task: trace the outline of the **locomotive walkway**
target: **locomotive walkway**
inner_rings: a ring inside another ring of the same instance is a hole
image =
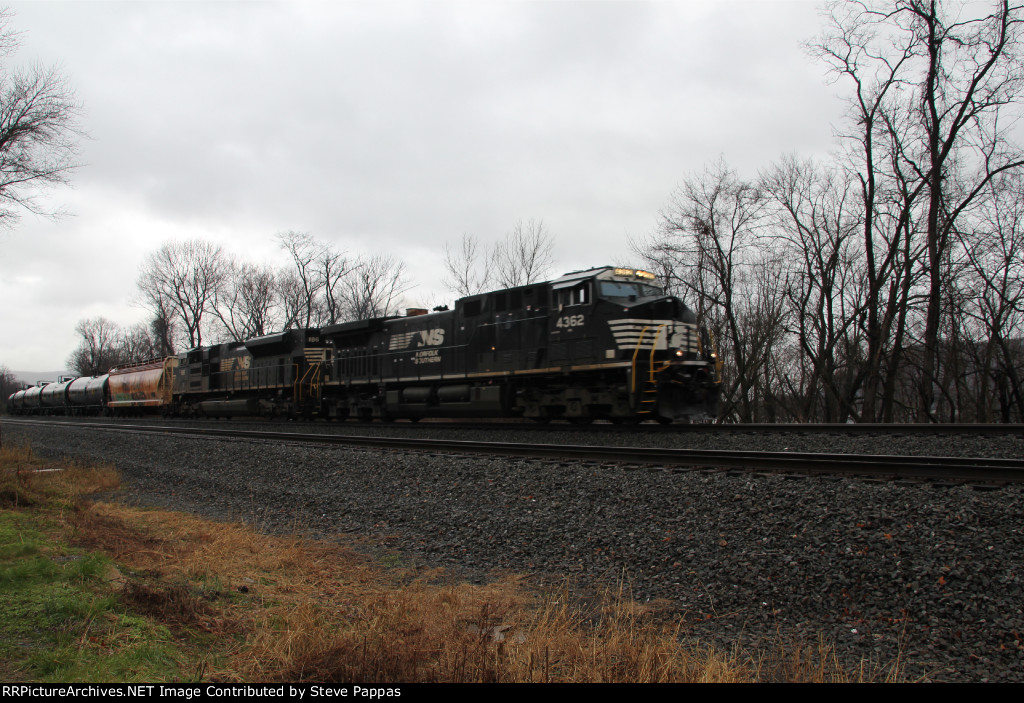
[[[674,470],[722,469],[898,479],[921,479],[986,483],[1024,482],[1024,459],[1006,459],[981,457],[903,456],[868,454],[689,449],[474,441],[388,436],[362,436],[270,430],[236,429],[164,425],[149,425],[13,418],[4,418],[3,424],[56,424],[99,431],[166,435],[233,440],[249,440],[296,444],[329,445],[442,454],[518,457],[555,462],[586,462],[599,464]]]

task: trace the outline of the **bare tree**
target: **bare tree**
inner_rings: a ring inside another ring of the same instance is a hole
[[[394,314],[402,294],[412,286],[406,278],[406,267],[405,263],[389,255],[377,254],[360,259],[343,281],[342,295],[345,303],[346,317],[351,320],[359,320],[376,318]]]
[[[156,297],[150,300],[153,316],[149,324],[149,330],[154,347],[155,355],[159,357],[166,357],[175,354],[174,335],[174,323],[171,311],[166,301],[157,293]]]
[[[78,347],[66,361],[70,370],[80,376],[91,376],[105,373],[111,368],[123,362],[119,345],[121,332],[117,324],[103,317],[82,319],[75,328],[82,339]]]
[[[4,365],[0,365],[0,401],[3,405],[1,407],[6,407],[7,400],[10,395],[21,389],[22,385],[15,377],[13,373]]]
[[[915,261],[910,222],[911,207],[917,195],[897,170],[889,169],[904,137],[898,118],[903,74],[916,55],[915,39],[887,31],[863,2],[830,2],[827,28],[822,36],[808,47],[813,55],[831,67],[837,79],[850,83],[848,123],[851,130],[839,134],[847,148],[844,163],[859,186],[859,205],[866,301],[863,323],[867,344],[862,416],[869,421],[876,419],[876,401],[881,388],[885,388],[881,414],[891,420],[894,384],[899,365],[910,284],[910,270]]]
[[[312,314],[307,305],[308,298],[301,279],[292,269],[281,269],[275,277],[275,283],[277,294],[282,310],[282,329],[289,329],[299,326],[299,319],[305,319],[303,314]]]
[[[1007,128],[1020,113],[1017,102],[1024,83],[1024,59],[1020,48],[1023,8],[1003,0],[986,3],[941,3],[936,0],[881,0],[832,4],[830,18],[832,25],[816,46],[817,53],[857,90],[850,122],[858,127],[865,205],[865,239],[869,279],[869,298],[879,298],[892,272],[902,276],[895,306],[871,299],[868,306],[870,355],[877,366],[887,323],[895,335],[905,329],[908,298],[903,293],[912,281],[898,265],[887,271],[886,264],[900,261],[921,267],[923,309],[917,412],[919,421],[933,419],[941,329],[952,329],[941,317],[950,307],[944,297],[951,259],[949,250],[960,219],[966,217],[993,177],[1024,166],[1021,150],[1009,140]],[[894,208],[887,222],[880,222],[879,177],[890,184]],[[888,226],[888,249],[876,260],[874,247],[880,225]],[[894,372],[885,380],[891,392]],[[896,342],[892,350],[899,356],[902,345]],[[874,401],[870,387],[865,405]]]
[[[274,272],[270,267],[233,261],[229,263],[224,285],[215,292],[212,309],[220,321],[227,336],[234,341],[242,341],[267,334],[275,328],[277,320],[276,312],[279,307],[278,286]]]
[[[323,282],[320,310],[321,314],[316,326],[330,325],[342,321],[344,314],[344,280],[353,273],[351,264],[343,252],[338,251],[329,245],[324,245],[316,262],[319,276]]]
[[[856,247],[856,200],[850,181],[840,172],[828,171],[811,162],[788,157],[762,174],[761,186],[776,205],[773,233],[774,244],[784,254],[787,282],[785,289],[792,325],[791,333],[797,339],[799,363],[806,362],[810,367],[795,385],[793,375],[783,375],[779,380],[787,386],[788,395],[801,399],[793,413],[798,419],[840,422],[859,415],[855,400],[864,380],[859,351],[861,344],[857,322],[864,312],[865,303],[856,260],[859,251]]]
[[[445,243],[444,248],[444,262],[448,277],[443,281],[447,287],[461,297],[475,295],[486,291],[491,277],[491,255],[483,252],[478,239],[474,235],[463,234],[460,245],[457,251]]]
[[[492,249],[490,260],[495,282],[499,287],[507,288],[531,284],[546,279],[554,263],[553,252],[553,239],[541,220],[530,219],[525,223],[521,220],[515,223],[512,230]]]
[[[976,334],[978,352],[973,358],[975,370],[979,372],[977,392],[982,399],[994,398],[999,406],[991,411],[1001,422],[1024,421],[1024,178],[1020,174],[994,179],[982,207],[970,230],[958,232],[958,240],[968,263],[968,268],[960,283],[961,289],[967,292],[964,314],[980,328]],[[978,419],[984,421],[992,419],[987,415]]]
[[[995,175],[1024,166],[1024,154],[1010,145],[1001,116],[1005,119],[1004,107],[1019,98],[1024,77],[1020,44],[1023,9],[1003,0],[979,16],[965,16],[966,7],[948,13],[933,0],[904,0],[898,14],[891,16],[902,30],[919,38],[922,46],[918,116],[920,131],[918,143],[902,153],[924,185],[926,200],[926,239],[929,280],[919,412],[923,418],[932,418],[933,386],[935,380],[942,298],[943,262],[958,220]]]
[[[1024,63],[1021,47],[1024,7],[1002,0],[968,3],[927,0],[848,0],[829,4],[828,27],[810,49],[849,90],[849,113],[839,135],[844,148],[835,164],[823,168],[790,157],[764,171],[758,184],[742,182],[722,164],[686,181],[663,216],[659,231],[633,248],[667,279],[668,288],[682,293],[722,341],[727,364],[724,409],[747,421],[755,417],[870,421],[1009,418],[1024,412],[1019,381],[1024,375],[1024,296],[1019,212],[1024,194],[1018,175],[1024,168],[1024,150],[1011,141],[1008,129],[1021,115]]]
[[[673,196],[670,206],[663,212],[659,232],[639,253],[665,275],[669,285],[680,291],[696,312],[698,319],[711,330],[724,357],[729,359],[723,394],[723,415],[750,422],[760,417],[773,392],[766,384],[772,355],[779,352],[783,327],[785,282],[779,256],[767,246],[762,234],[766,224],[768,198],[756,185],[742,180],[721,160],[701,173],[688,178]]]
[[[123,330],[114,322],[102,317],[81,320],[75,328],[81,338],[80,344],[68,359],[67,363],[70,370],[80,376],[91,376],[105,373],[114,367],[126,364],[139,363],[161,356],[158,347],[145,323],[139,323]]]
[[[547,278],[554,264],[553,251],[554,240],[542,221],[532,219],[528,221],[517,221],[511,230],[502,239],[486,250],[475,236],[463,233],[458,250],[445,243],[445,266],[447,274],[444,284],[459,296],[472,295],[483,292],[492,287],[507,288],[531,284]]]
[[[328,243],[319,241],[310,234],[288,231],[277,236],[281,246],[290,256],[294,265],[278,273],[278,291],[285,313],[284,327],[316,327],[340,322],[344,316],[344,281],[354,268],[345,254]]]
[[[149,327],[144,323],[138,323],[122,331],[118,336],[116,354],[121,364],[131,364],[144,362],[163,356],[159,351],[158,345],[151,335]]]
[[[289,231],[277,235],[280,245],[290,256],[294,266],[281,273],[280,280],[287,313],[285,328],[294,326],[305,328],[313,326],[320,316],[319,306],[321,294],[327,282],[321,274],[319,262],[325,246],[308,233]]]
[[[170,313],[172,319],[182,324],[189,349],[202,345],[204,319],[227,277],[228,263],[220,247],[201,240],[191,240],[183,242],[167,242],[157,251],[147,257],[138,280],[138,287],[145,301],[157,315],[162,311]]]
[[[11,226],[21,211],[44,215],[56,214],[44,210],[37,197],[38,189],[66,183],[77,165],[77,142],[83,136],[78,124],[81,108],[66,80],[56,68],[36,65],[28,68],[14,69],[0,66],[0,222]],[[9,28],[10,10],[0,10],[0,57],[6,58],[13,54],[20,44],[19,34]]]

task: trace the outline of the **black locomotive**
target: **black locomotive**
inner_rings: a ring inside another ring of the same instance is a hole
[[[654,284],[654,274],[630,269],[607,267],[572,273],[555,280],[462,298],[452,310],[349,322],[316,329],[295,329],[238,343],[201,347],[150,365],[111,371],[108,412],[159,406],[166,414],[221,417],[251,415],[362,420],[437,417],[521,417],[543,422],[558,418],[581,423],[601,418],[615,422],[653,419],[663,422],[717,414],[721,365],[707,332],[699,327],[692,310]]]

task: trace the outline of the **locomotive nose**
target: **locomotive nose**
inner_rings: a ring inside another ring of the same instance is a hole
[[[685,304],[682,300],[676,297],[668,295],[653,299],[647,299],[632,305],[624,306],[624,310],[628,312],[632,317],[654,320],[681,322],[696,324],[696,316]]]

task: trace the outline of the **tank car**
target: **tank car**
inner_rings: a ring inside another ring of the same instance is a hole
[[[43,412],[42,397],[42,393],[46,384],[38,384],[26,389],[21,401],[21,412],[27,414],[39,414]]]
[[[39,382],[34,386],[18,391],[9,398],[8,409],[12,414],[41,414],[48,415],[63,414],[94,413],[103,412],[107,407],[107,396],[105,390],[106,375],[99,377],[76,378],[72,376],[60,376],[56,382]]]
[[[58,378],[57,382],[45,384],[42,388],[40,395],[40,402],[43,414],[65,414],[68,407],[67,390],[74,378],[70,376],[62,376]]]
[[[21,389],[10,395],[8,399],[7,408],[7,413],[14,415],[23,413],[25,389]]]
[[[109,398],[109,373],[97,376],[76,378],[68,387],[67,394],[69,412],[73,414],[98,414],[106,411]]]

